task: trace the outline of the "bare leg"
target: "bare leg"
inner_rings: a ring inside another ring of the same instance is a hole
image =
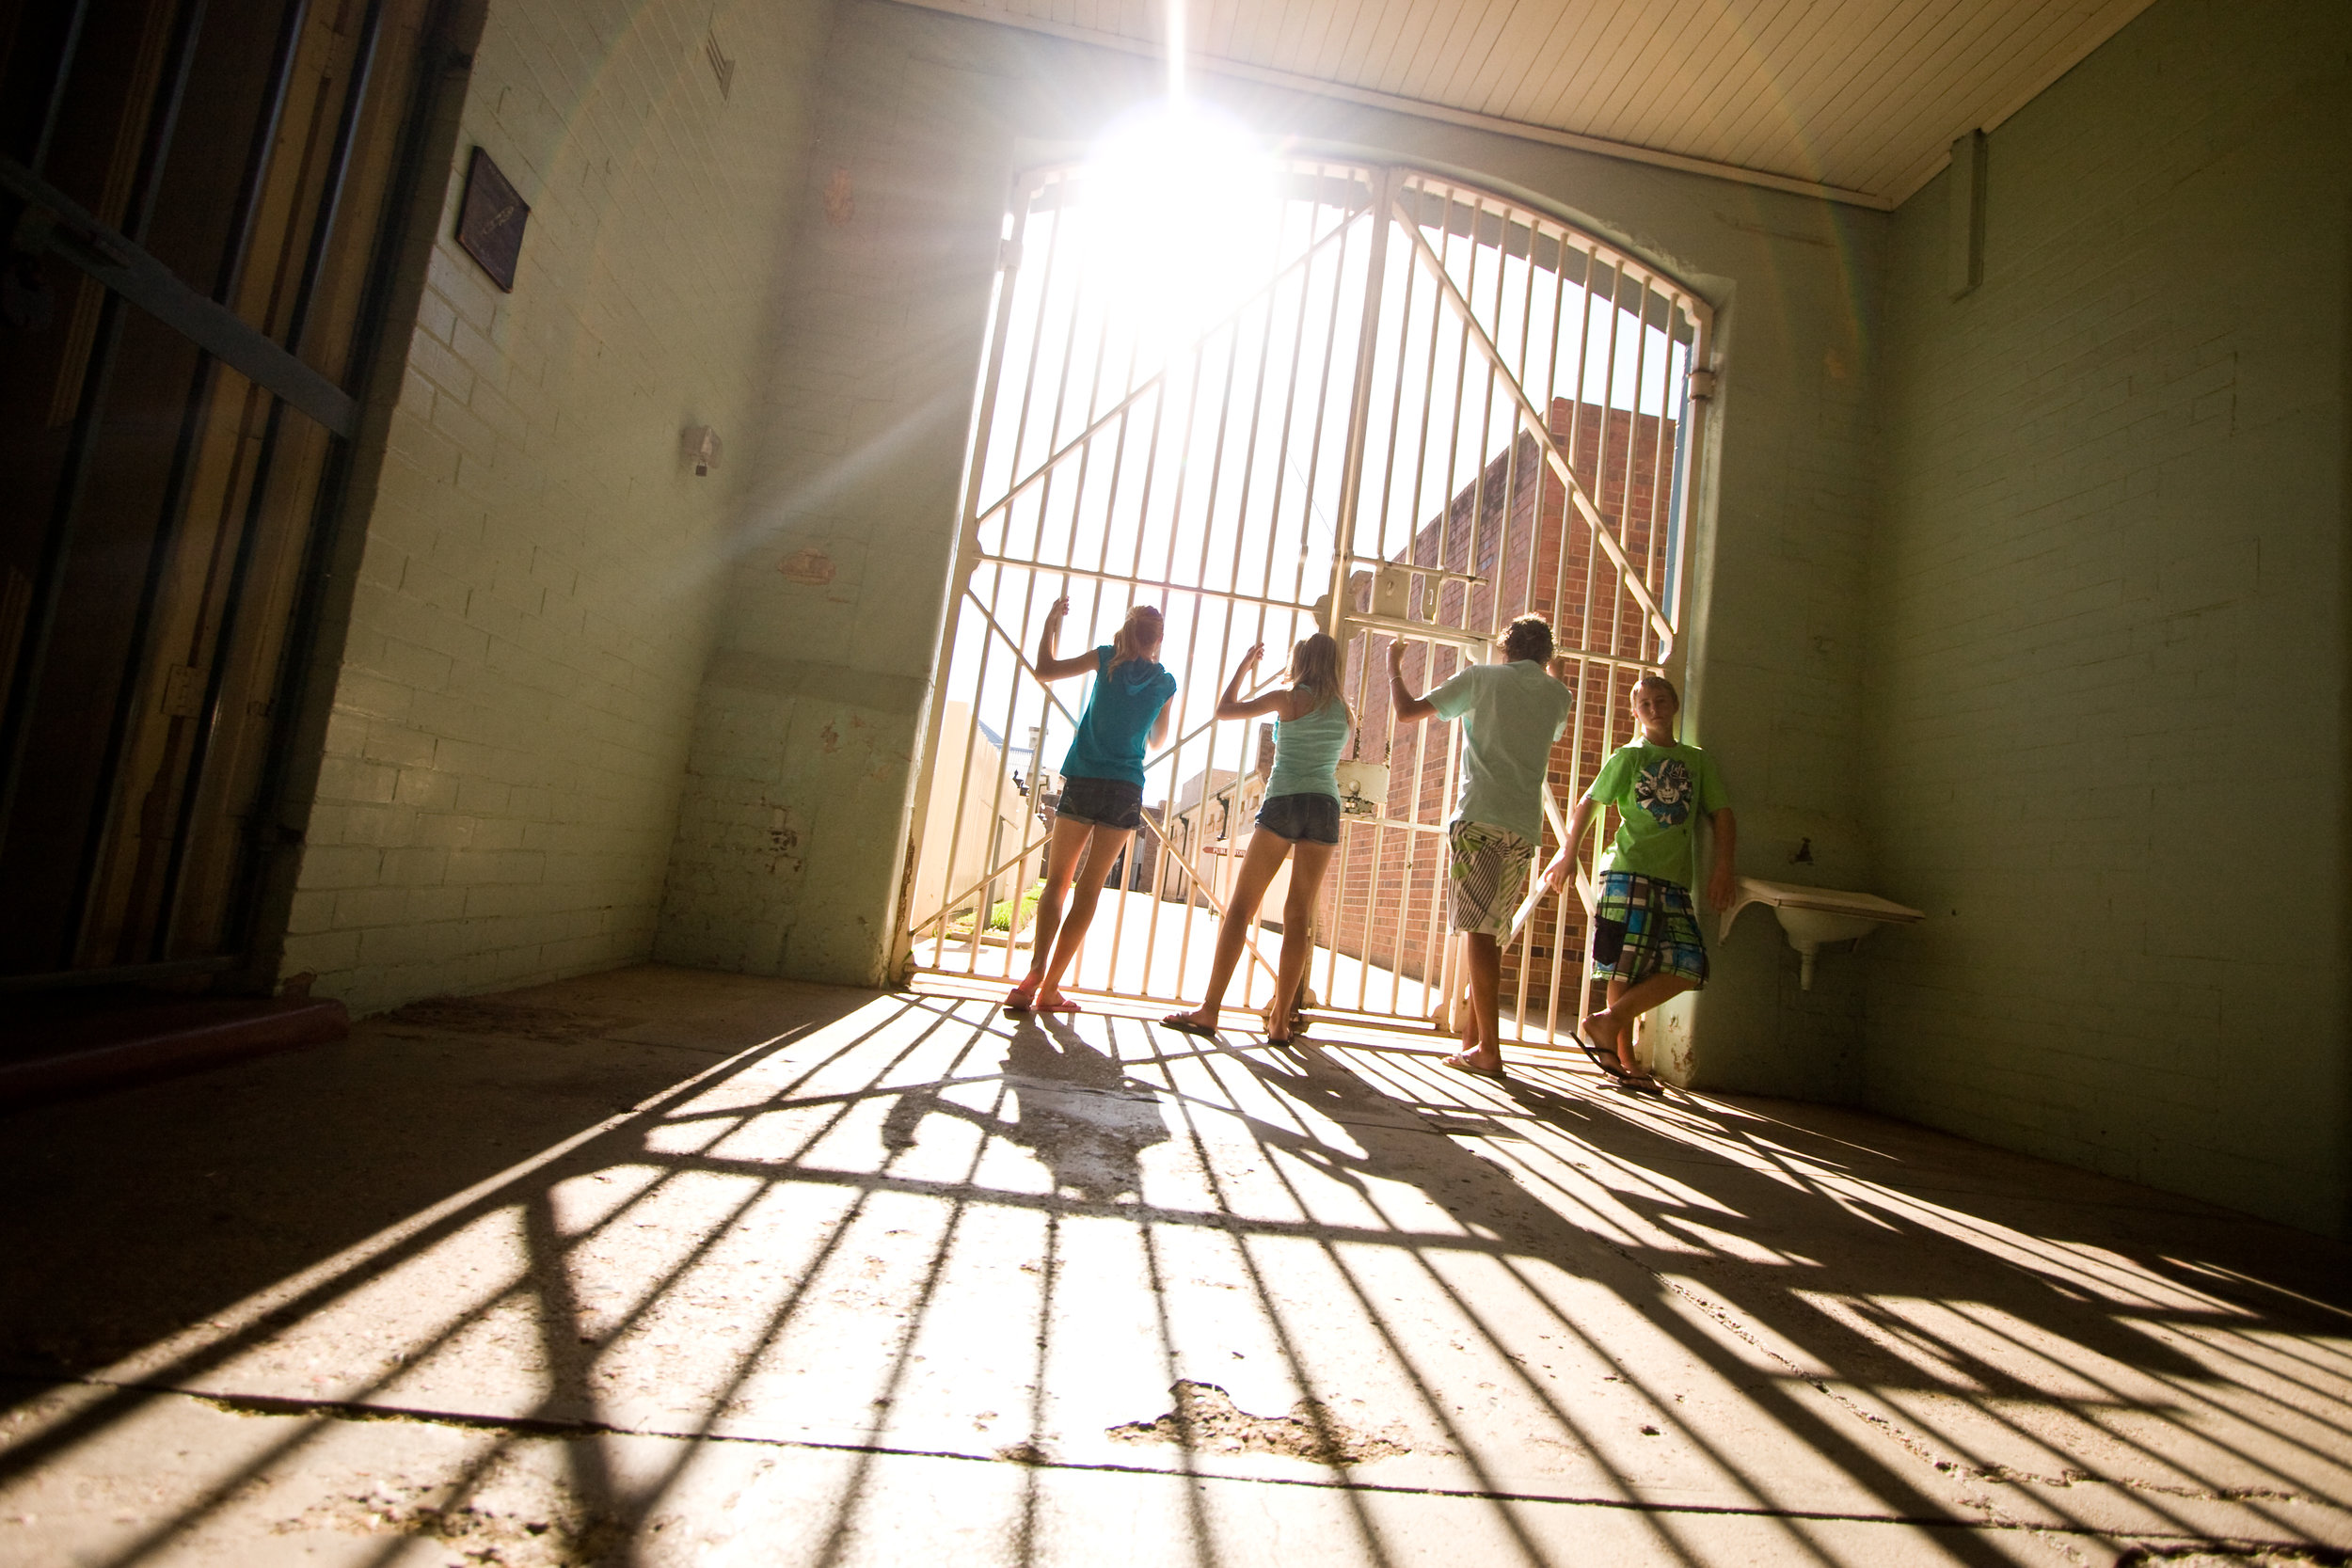
[[[1270,1014],[1280,1031],[1268,1037],[1277,1042],[1289,1040],[1295,1004],[1311,951],[1311,933],[1323,879],[1337,846],[1299,840],[1294,847],[1295,853],[1284,910],[1283,932],[1275,996]]]
[[[1502,1065],[1498,1009],[1501,968],[1501,950],[1498,939],[1490,934],[1474,932],[1465,935],[1465,957],[1476,1043],[1463,1051],[1458,1062],[1484,1071],[1500,1071]]]
[[[1033,916],[1032,962],[1028,972],[1006,1002],[1010,1006],[1027,1006],[1045,974],[1048,960],[1062,923],[1065,904],[1092,830],[1092,824],[1057,817],[1048,848],[1046,877]]]
[[[1096,825],[1089,830],[1084,861],[1073,882],[1068,911],[1061,923],[1051,959],[1041,975],[1035,1006],[1060,1005],[1059,981],[1069,968],[1091,921],[1103,887],[1111,869],[1133,837],[1133,830],[1117,830]]]
[[[1209,980],[1201,1006],[1189,1014],[1178,1015],[1213,1031],[1217,1025],[1222,999],[1239,961],[1250,927],[1254,924],[1266,889],[1293,845],[1273,833],[1262,831],[1253,832],[1224,918],[1218,928]]]
[[[1598,1050],[1613,1053],[1627,1075],[1646,1077],[1634,1056],[1634,1023],[1639,1017],[1677,994],[1694,989],[1695,983],[1680,975],[1661,973],[1630,984],[1613,978],[1609,983],[1607,1007],[1584,1016],[1581,1028],[1585,1037]]]

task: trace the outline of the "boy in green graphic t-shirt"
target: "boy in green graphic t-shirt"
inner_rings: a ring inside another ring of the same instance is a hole
[[[1615,806],[1622,823],[1602,861],[1594,938],[1595,966],[1608,977],[1608,1006],[1582,1018],[1580,1033],[1604,1057],[1613,1056],[1623,1082],[1632,1087],[1655,1088],[1654,1079],[1638,1064],[1633,1051],[1635,1020],[1670,997],[1705,984],[1708,958],[1691,897],[1696,864],[1695,822],[1706,816],[1715,827],[1715,853],[1708,882],[1708,903],[1719,911],[1729,904],[1735,886],[1736,825],[1721,778],[1707,752],[1675,738],[1679,696],[1663,676],[1652,673],[1636,681],[1629,701],[1642,735],[1611,755],[1576,808],[1562,848],[1544,874],[1554,891],[1564,882],[1586,830],[1600,808]]]

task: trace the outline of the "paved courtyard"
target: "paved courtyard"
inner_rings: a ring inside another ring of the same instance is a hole
[[[2193,1203],[1849,1111],[1745,1099],[1627,1100],[1564,1058],[1490,1084],[1448,1073],[1406,1037],[1333,1034],[1295,1050],[1189,1039],[1123,1016],[1018,1021],[955,995],[878,994],[649,967],[384,1016],[339,1045],[0,1118],[8,1192],[0,1323],[0,1562],[31,1564],[1959,1563],[2344,1562],[2352,1544],[2352,1258],[2340,1246]]]
[[[1150,995],[1163,1006],[1133,1008],[1139,1016],[1160,1017],[1171,1006],[1196,1005],[1206,993],[1219,922],[1215,911],[1137,893],[1104,893],[1095,918],[1065,981],[1065,989],[1100,997]],[[1318,944],[1311,955],[1306,979],[1315,1007],[1417,1022],[1430,1017],[1441,1001],[1441,983],[1379,961],[1366,961]],[[976,976],[993,982],[970,993],[1000,998],[1027,969],[1035,954],[1025,933],[1008,950],[1000,933],[975,943],[968,933],[963,938],[923,942],[914,950],[921,964],[944,973]],[[1235,1023],[1271,1005],[1282,938],[1279,926],[1253,927],[1224,1000]],[[1528,1038],[1543,1038],[1552,1022],[1545,994],[1537,988],[1530,998]],[[1383,928],[1375,957],[1393,958],[1394,930]],[[1515,1011],[1520,1001],[1515,990],[1505,990],[1504,1005]],[[1561,1029],[1573,1023],[1573,998],[1561,1004],[1570,1016]]]

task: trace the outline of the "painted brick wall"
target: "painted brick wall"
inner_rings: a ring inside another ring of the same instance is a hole
[[[695,694],[716,622],[725,516],[740,501],[770,377],[789,206],[804,165],[813,69],[831,8],[786,1],[493,0],[468,88],[459,142],[367,544],[282,964],[364,1011],[425,994],[529,982],[643,958],[651,951]],[[532,207],[515,293],[502,294],[452,238],[469,149],[485,147]],[[680,430],[707,422],[735,446],[715,475],[697,479],[680,459]],[[706,48],[708,36],[734,68],[725,94]]]
[[[871,48],[874,7],[848,8],[822,67],[821,131],[797,191],[800,240],[773,400],[743,522],[731,540],[724,632],[702,683],[658,947],[668,961],[868,985],[883,976],[914,755],[924,721],[1007,178],[1009,128],[986,107],[995,85],[938,47],[906,55]]]
[[[1867,1098],[1882,1108],[1982,1138],[2328,1230],[2346,1225],[2345,634],[2347,243],[2352,240],[2352,10],[2341,6],[2162,0],[1991,137],[1984,283],[1957,302],[1944,291],[1947,193],[1939,178],[1898,214],[1887,339],[1891,406],[1884,527],[1874,559],[1873,829],[1889,890],[1931,918],[1877,942],[1868,1003]]]

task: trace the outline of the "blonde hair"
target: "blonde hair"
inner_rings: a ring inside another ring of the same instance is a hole
[[[1294,688],[1315,698],[1314,712],[1337,700],[1345,705],[1342,687],[1339,644],[1329,634],[1318,631],[1295,643],[1288,674]],[[1351,730],[1356,721],[1351,708],[1346,709]]]
[[[1629,689],[1629,710],[1637,694],[1645,688],[1662,690],[1673,703],[1671,732],[1677,744],[1680,738],[1681,698],[1674,684],[1660,673],[1650,672],[1640,676]]]
[[[1634,694],[1644,688],[1661,689],[1674,703],[1677,715],[1682,705],[1677,689],[1661,673],[1650,672],[1639,677],[1629,689],[1629,703]]]
[[[1113,641],[1112,668],[1132,660],[1144,660],[1157,654],[1164,637],[1164,614],[1157,607],[1136,604],[1130,609]],[[1142,629],[1149,624],[1148,642]]]

